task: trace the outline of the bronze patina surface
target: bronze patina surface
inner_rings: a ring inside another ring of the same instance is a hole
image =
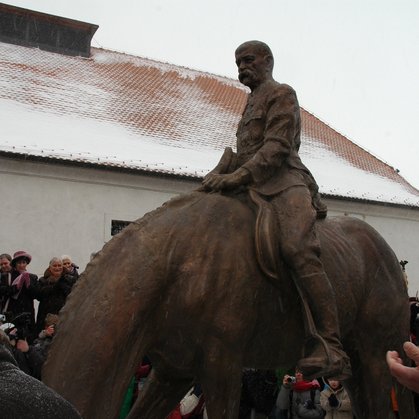
[[[163,419],[188,390],[194,381],[202,383],[210,419],[236,418],[240,394],[241,372],[244,366],[270,370],[279,367],[293,368],[297,363],[304,340],[301,303],[293,282],[286,270],[281,274],[279,283],[272,284],[261,271],[255,256],[254,215],[247,205],[228,195],[197,193],[173,200],[130,226],[110,241],[88,266],[61,313],[59,326],[44,373],[46,383],[75,405],[84,418],[115,418],[136,365],[145,353],[153,362],[153,372],[131,417]],[[406,288],[398,261],[391,249],[375,230],[362,221],[347,216],[318,222],[318,232],[322,247],[323,262],[335,292],[343,344],[352,361],[353,377],[344,383],[351,395],[357,417],[368,419],[393,418],[389,395],[392,380],[385,362],[385,352],[391,347],[402,353],[402,343],[408,339],[409,317]],[[409,409],[410,393],[400,392],[399,406],[401,413]],[[281,297],[284,305],[282,313],[278,303]]]
[[[368,419],[393,419],[390,395],[392,380],[385,361],[385,353],[390,347],[402,353],[402,345],[409,335],[409,314],[407,290],[397,258],[382,237],[366,223],[349,217],[326,218],[327,208],[322,204],[314,178],[299,158],[300,132],[299,106],[293,89],[272,79],[273,56],[265,44],[253,41],[240,45],[236,52],[239,79],[252,90],[237,133],[237,152],[227,149],[217,167],[204,178],[202,190],[172,200],[129,226],[107,243],[86,268],[60,315],[60,322],[43,375],[45,382],[74,404],[85,419],[117,417],[124,394],[136,366],[146,353],[154,368],[129,418],[164,419],[195,381],[203,386],[209,419],[237,419],[243,368],[269,369],[302,367],[306,375],[343,376],[357,417]],[[411,393],[398,391],[399,417],[412,418]],[[315,339],[306,340],[306,328]]]

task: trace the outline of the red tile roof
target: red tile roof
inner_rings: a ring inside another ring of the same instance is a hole
[[[0,139],[0,152],[21,153],[48,158],[83,161],[100,165],[108,165],[153,172],[161,172],[184,176],[200,177],[208,171],[226,146],[234,146],[236,127],[246,100],[246,90],[235,80],[148,59],[100,49],[92,49],[92,58],[70,57],[29,48],[0,43],[0,106],[24,123],[36,117],[35,129],[26,135],[23,128],[9,117],[2,124],[4,134]],[[393,168],[367,152],[302,108],[302,158],[313,171],[323,193],[340,197],[370,200],[419,207],[419,192],[405,181]],[[347,179],[346,173],[351,170],[355,174],[378,184],[377,191],[359,190],[359,181],[336,183],[324,167],[325,159],[332,159],[342,179]],[[78,128],[72,139],[83,135],[83,143],[69,140],[67,130]],[[109,133],[111,129],[120,130],[110,139],[101,141],[102,129]],[[44,136],[49,124],[51,128],[49,139]],[[82,131],[84,125],[91,127]]]

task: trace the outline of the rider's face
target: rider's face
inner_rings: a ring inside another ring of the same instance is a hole
[[[252,90],[259,86],[264,80],[265,82],[268,72],[269,59],[256,48],[250,45],[245,45],[236,50],[236,63],[238,70],[238,77],[241,83],[247,86]]]

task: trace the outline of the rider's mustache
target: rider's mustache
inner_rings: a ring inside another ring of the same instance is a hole
[[[246,70],[248,69],[241,71],[240,70],[238,77],[240,81],[246,77],[251,77],[253,76],[253,72],[250,70]]]

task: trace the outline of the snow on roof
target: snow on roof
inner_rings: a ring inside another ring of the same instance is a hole
[[[235,146],[235,133],[246,99],[246,91],[238,81],[165,63],[106,50],[92,48],[91,58],[70,57],[25,47],[0,43],[0,90],[1,124],[0,151],[9,153],[79,162],[181,176],[203,177],[217,162],[225,146]],[[419,207],[419,192],[409,184],[391,167],[370,154],[325,124],[302,108],[302,141],[300,156],[316,177],[322,194],[340,197]]]

